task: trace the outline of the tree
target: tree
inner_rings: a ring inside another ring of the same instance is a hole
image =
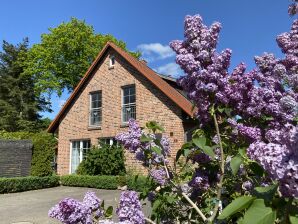
[[[109,40],[111,41],[123,49],[127,50],[126,45],[123,41],[117,39],[111,35],[95,34],[93,27],[75,18],[71,18],[70,22],[60,24],[57,28],[49,28],[50,33],[41,35],[41,43],[33,45],[33,46],[29,53],[28,59],[26,63],[25,73],[36,78],[35,88],[38,92],[51,94],[53,92],[57,92],[59,96],[64,89],[73,90],[99,52]],[[129,52],[136,57],[140,57],[140,53]]]
[[[0,129],[9,131],[28,130],[35,130],[36,126],[39,125],[40,118],[39,111],[49,110],[48,103],[44,98],[34,92],[34,81],[33,77],[23,75],[24,67],[24,62],[27,58],[28,46],[28,39],[24,39],[22,43],[15,45],[9,43],[5,41],[3,43],[3,52],[0,52]]]

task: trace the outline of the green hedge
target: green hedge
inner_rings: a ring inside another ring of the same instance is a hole
[[[143,187],[145,186],[147,182],[147,178],[143,176],[138,176],[140,177],[136,178],[133,176],[98,176],[78,175],[64,175],[66,176],[61,176],[60,179],[61,185],[66,186],[88,187],[102,189],[116,189],[120,186],[122,186],[127,185],[130,190],[142,191]]]
[[[26,132],[12,132],[0,131],[0,139],[7,139],[20,140],[27,139],[32,140],[33,144],[33,153],[32,157],[30,175],[35,176],[49,176],[54,174],[53,170],[51,166],[51,162],[53,161],[55,153],[55,148],[57,144],[57,141],[53,135],[45,132],[36,133]]]
[[[53,187],[59,186],[59,176],[39,177],[27,176],[29,177],[4,178],[0,178],[0,193],[9,193],[26,191],[39,189]]]

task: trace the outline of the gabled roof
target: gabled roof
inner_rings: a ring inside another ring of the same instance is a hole
[[[96,68],[98,64],[104,56],[105,52],[110,48],[114,50],[120,55],[133,67],[141,74],[145,76],[150,82],[160,90],[178,106],[188,115],[192,117],[193,115],[193,106],[191,102],[159,76],[156,72],[149,68],[145,63],[140,61],[122,49],[111,42],[108,42],[101,51],[96,58],[83,77],[74,90],[58,114],[52,122],[48,128],[48,132],[54,133],[59,125],[61,119],[69,107],[71,106],[72,102],[75,98],[80,92],[84,85],[88,80],[89,77]]]

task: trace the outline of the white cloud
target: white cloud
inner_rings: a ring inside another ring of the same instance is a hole
[[[66,102],[67,101],[63,99],[59,99],[58,102],[59,109],[60,108],[62,108]]]
[[[144,58],[148,61],[152,61],[160,59],[163,59],[167,58],[172,57],[176,54],[174,52],[169,46],[160,44],[161,43],[151,43],[149,44],[141,44],[137,46],[137,49],[140,50]]]
[[[182,75],[182,71],[179,66],[175,63],[168,63],[168,64],[161,66],[156,69],[157,72],[164,75],[169,75],[173,77],[180,77],[178,76]]]

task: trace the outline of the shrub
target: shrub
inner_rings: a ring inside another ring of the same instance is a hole
[[[59,177],[57,176],[41,177],[37,177],[29,176],[27,177],[6,178],[0,178],[0,193],[9,193],[26,191],[39,189],[53,187],[59,186]]]
[[[124,155],[122,147],[118,146],[103,145],[101,148],[93,147],[93,149],[88,152],[87,156],[78,167],[77,174],[84,175],[122,175],[126,173],[124,159]]]
[[[57,144],[57,142],[53,135],[45,132],[36,133],[24,132],[12,132],[0,131],[0,139],[9,139],[20,140],[27,139],[32,140],[33,144],[33,151],[30,174],[33,176],[48,176],[53,174],[53,170],[51,166],[51,161],[52,163],[55,153],[55,148]]]
[[[145,187],[147,182],[146,177],[142,176],[138,176],[138,179],[134,176],[98,176],[78,175],[64,175],[66,176],[61,176],[60,179],[61,185],[66,186],[87,187],[95,188],[100,189],[116,189],[120,186],[124,186],[127,185],[130,190],[142,191],[144,187]]]

